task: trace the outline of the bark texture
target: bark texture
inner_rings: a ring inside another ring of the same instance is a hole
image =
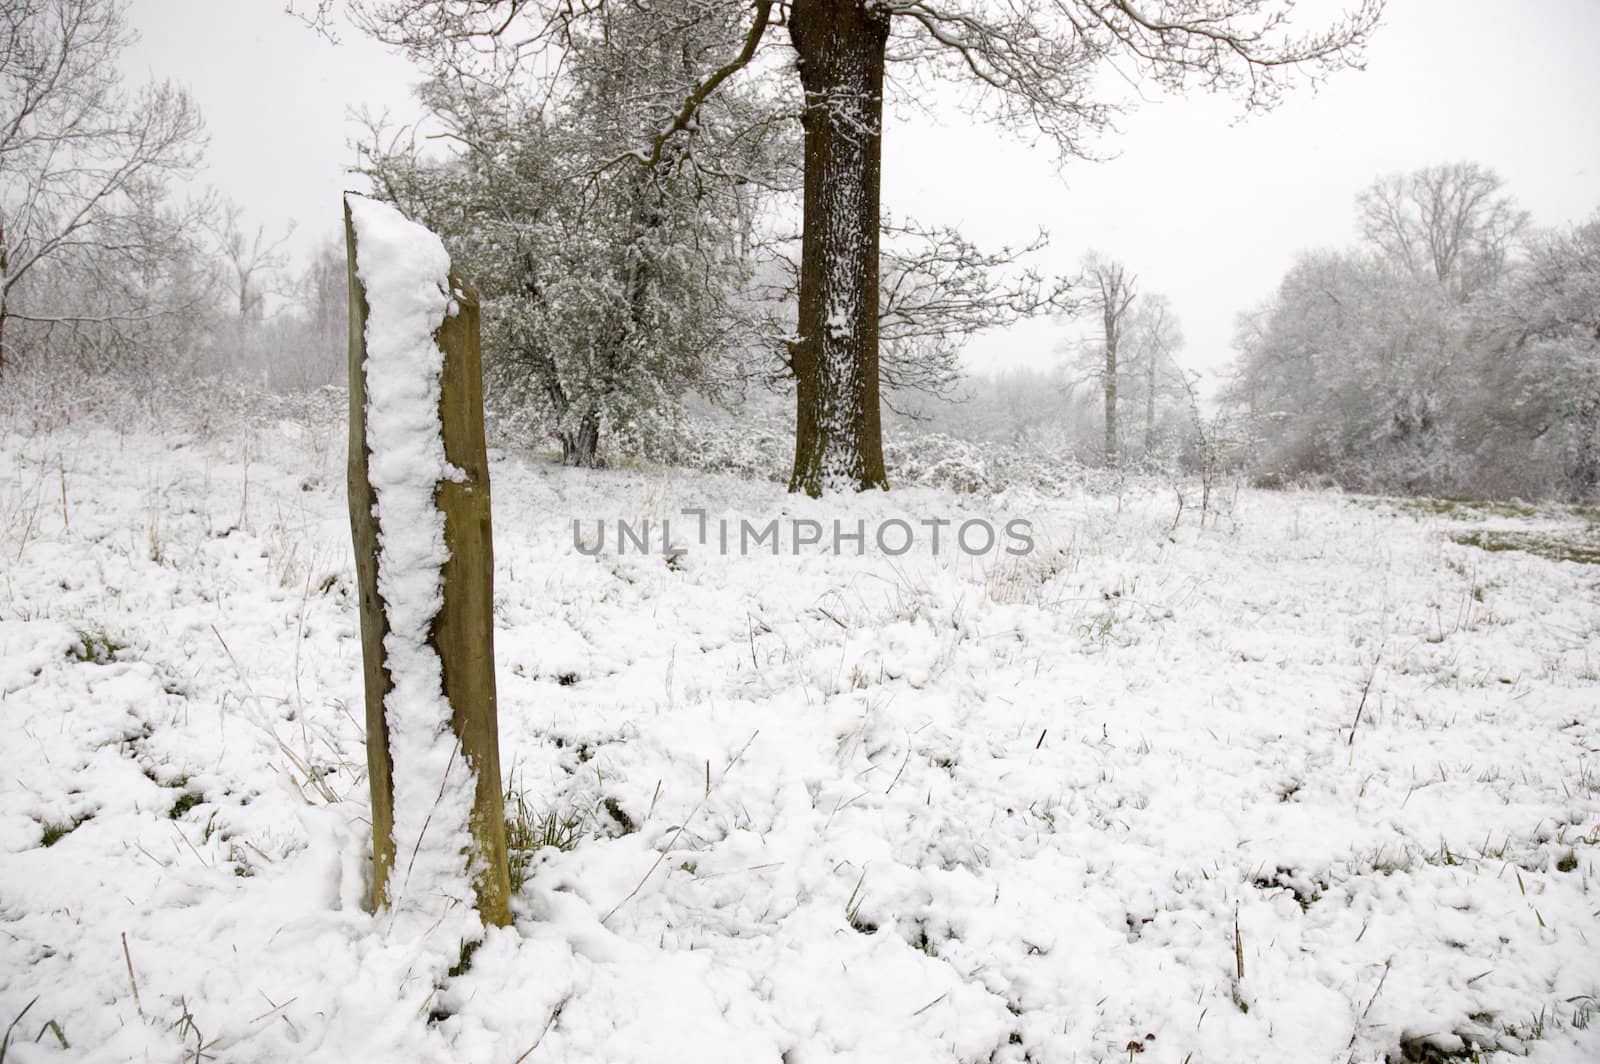
[[[596,469],[604,464],[599,456],[599,437],[600,425],[598,416],[591,413],[583,416],[575,429],[561,432],[559,436],[562,447],[562,461],[564,465]]]
[[[5,328],[7,317],[6,303],[9,292],[9,254],[3,221],[0,219],[0,380],[4,379],[6,365]]]
[[[795,0],[788,21],[805,96],[803,226],[797,338],[791,344],[792,365],[797,383],[796,452],[789,490],[818,495],[826,491],[888,488],[882,448],[878,353],[880,181],[882,89],[890,15],[858,0]]]

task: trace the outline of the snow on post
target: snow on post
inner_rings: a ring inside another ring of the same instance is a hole
[[[373,833],[373,905],[464,942],[482,937],[475,913],[485,924],[510,924],[492,648],[492,557],[488,468],[484,441],[477,297],[456,273],[439,238],[387,205],[355,194],[345,195],[350,294],[350,416],[349,501],[359,583]]]

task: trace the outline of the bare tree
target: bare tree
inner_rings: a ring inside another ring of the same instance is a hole
[[[1408,174],[1394,174],[1379,179],[1357,199],[1361,233],[1412,278],[1435,282],[1450,300],[1463,304],[1503,276],[1512,244],[1526,228],[1529,216],[1502,192],[1503,182],[1492,170],[1472,162],[1432,165]]]
[[[0,373],[13,352],[8,348],[7,322],[28,322],[69,328],[143,321],[163,311],[147,303],[109,304],[63,286],[26,283],[50,264],[92,253],[111,257],[125,269],[140,272],[170,249],[160,246],[173,227],[156,225],[168,179],[191,172],[198,163],[203,142],[201,118],[186,91],[169,82],[150,85],[130,94],[123,89],[117,70],[119,53],[134,39],[117,0],[8,0],[0,11],[0,287]]]
[[[978,331],[1008,325],[1051,308],[1063,309],[1072,296],[1068,279],[1048,278],[1018,263],[1044,248],[1048,238],[1041,232],[1025,246],[983,251],[950,226],[926,227],[884,219],[881,229],[886,241],[882,252],[879,323],[880,379],[886,390],[883,402],[895,410],[895,393],[946,396],[960,379],[959,355],[962,344]]]
[[[1071,278],[1047,277],[1024,262],[1044,249],[1049,241],[1042,231],[1025,245],[983,250],[951,226],[926,226],[885,216],[881,224],[879,338],[879,374],[883,404],[897,414],[919,420],[926,416],[926,407],[912,405],[926,399],[951,399],[964,377],[959,355],[965,342],[982,330],[1005,326],[1049,310],[1066,311],[1076,295]],[[770,387],[787,385],[796,377],[789,352],[794,332],[793,304],[799,284],[798,239],[791,239],[776,257],[777,278],[759,289],[758,298],[772,312],[765,330],[778,357],[763,378]]]
[[[236,204],[227,203],[223,207],[215,228],[215,236],[228,267],[237,304],[238,320],[241,325],[258,325],[262,320],[269,278],[286,264],[284,246],[293,234],[295,227],[292,220],[275,240],[268,238],[264,225],[258,225],[253,234],[247,234],[242,224],[243,208]]]
[[[1184,341],[1178,320],[1167,297],[1157,292],[1142,296],[1133,308],[1124,327],[1126,351],[1131,354],[1138,369],[1137,389],[1143,392],[1144,418],[1142,453],[1148,457],[1155,451],[1160,400],[1164,395],[1175,398],[1184,393],[1173,379],[1176,366],[1172,359]]]
[[[1225,416],[1219,413],[1208,419],[1203,412],[1198,390],[1199,373],[1185,372],[1179,374],[1185,394],[1189,413],[1195,463],[1201,478],[1201,495],[1200,526],[1204,529],[1211,507],[1211,498],[1217,472],[1222,465]],[[1178,494],[1178,514],[1174,520],[1174,529],[1184,507],[1184,499],[1180,488]]]
[[[1258,0],[1175,0],[1146,9],[1128,0],[1020,0],[1005,5],[858,0],[794,0],[786,20],[805,95],[805,226],[796,363],[799,384],[796,455],[790,490],[885,487],[878,416],[877,229],[883,83],[892,41],[894,56],[977,85],[983,107],[1010,128],[1036,127],[1054,140],[1064,157],[1085,155],[1091,138],[1106,127],[1117,108],[1093,98],[1088,84],[1102,63],[1123,61],[1173,90],[1202,86],[1243,91],[1248,107],[1276,103],[1283,86],[1282,71],[1309,63],[1326,71],[1345,64],[1376,19],[1378,4],[1366,4],[1356,15],[1316,38],[1283,40],[1283,16]],[[1108,395],[1108,461],[1115,463],[1114,383]]]
[[[1102,344],[1103,366],[1099,374],[1104,398],[1104,459],[1108,468],[1115,468],[1119,463],[1118,391],[1119,353],[1126,319],[1137,295],[1137,277],[1129,274],[1124,264],[1092,252],[1085,260],[1082,283],[1088,289],[1090,304],[1100,315],[1102,326]]]
[[[1354,64],[1381,10],[1381,0],[1352,0],[1357,8],[1320,32],[1296,35],[1288,26],[1290,3],[1271,0],[1012,0],[1004,5],[974,0],[789,0],[690,0],[695,17],[722,27],[738,12],[747,31],[722,64],[689,75],[658,99],[656,131],[616,156],[652,169],[673,158],[669,145],[692,154],[698,114],[724,83],[742,72],[794,70],[799,74],[804,151],[803,228],[798,318],[791,356],[797,383],[796,451],[790,489],[816,494],[826,489],[886,487],[879,404],[879,200],[883,94],[889,59],[975,87],[978,109],[1010,129],[1035,128],[1054,141],[1064,159],[1089,155],[1094,137],[1107,129],[1119,106],[1095,96],[1095,78],[1107,65],[1181,93],[1196,88],[1234,93],[1248,109],[1273,106],[1297,74],[1317,79]],[[347,0],[372,32],[437,66],[499,73],[522,61],[538,61],[553,91],[562,65],[549,58],[592,32],[605,9],[641,0]],[[781,26],[796,62],[767,62],[765,45]]]

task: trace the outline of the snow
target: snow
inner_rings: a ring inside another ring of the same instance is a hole
[[[663,469],[569,471],[535,455],[495,451],[498,676],[503,765],[529,808],[582,818],[577,845],[535,853],[509,929],[488,929],[465,975],[437,979],[438,951],[362,908],[368,848],[357,617],[343,485],[343,425],[332,417],[218,418],[226,434],[79,421],[40,429],[11,407],[0,413],[0,736],[0,1027],[35,1001],[8,1046],[9,1060],[448,1061],[788,1061],[1384,1061],[1418,1038],[1554,1063],[1599,1059],[1596,849],[1600,828],[1600,568],[1453,542],[1473,521],[1327,493],[1241,492],[1231,513],[1201,529],[1191,508],[1174,529],[1171,487],[1129,478],[1120,494],[957,494],[921,488],[813,501],[764,483]],[[1027,558],[878,553],[869,532],[883,519],[1031,520],[1039,549]],[[715,521],[866,520],[868,549],[723,553],[694,541],[693,506]],[[673,519],[687,554],[578,554],[571,521]],[[413,339],[447,307],[435,272],[409,286]],[[444,472],[430,444],[387,484],[418,494]],[[413,639],[437,587],[419,576],[404,594]],[[437,541],[401,524],[416,569],[437,564]],[[1553,512],[1517,526],[1581,528],[1584,516]]]
[[[356,240],[356,269],[367,299],[365,383],[368,468],[379,532],[377,586],[389,628],[384,640],[385,664],[392,685],[384,700],[393,775],[395,861],[386,890],[398,934],[429,936],[440,944],[429,975],[436,978],[459,958],[460,943],[481,937],[473,919],[469,824],[476,780],[450,726],[451,710],[443,691],[440,659],[427,640],[443,600],[441,569],[448,560],[444,517],[434,501],[438,484],[453,473],[446,459],[439,414],[442,355],[434,336],[453,307],[449,281],[450,259],[440,239],[387,204],[352,194],[347,198]]]

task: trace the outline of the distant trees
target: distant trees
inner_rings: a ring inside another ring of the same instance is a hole
[[[1099,376],[1104,402],[1104,461],[1108,468],[1117,468],[1119,457],[1118,395],[1119,356],[1125,321],[1138,294],[1137,278],[1129,273],[1124,264],[1092,253],[1085,261],[1083,276],[1090,304],[1098,314],[1102,328],[1100,350],[1103,360]]]
[[[788,10],[787,25],[805,95],[805,231],[795,363],[799,382],[796,459],[790,489],[805,492],[886,486],[878,419],[878,206],[883,82],[893,37],[896,58],[974,86],[991,115],[1012,129],[1031,125],[1052,139],[1065,158],[1084,154],[1087,140],[1106,126],[1115,108],[1092,97],[1088,84],[1102,62],[1122,62],[1170,88],[1239,89],[1250,105],[1268,105],[1278,99],[1285,72],[1305,63],[1332,69],[1347,63],[1376,18],[1376,4],[1319,36],[1286,40],[1282,15],[1256,0],[1174,0],[1148,13],[1123,0],[947,6],[912,2],[882,4],[865,0],[796,0]],[[1109,457],[1115,461],[1114,417]],[[757,2],[758,26],[767,9]]]
[[[1457,304],[1467,303],[1502,277],[1515,242],[1527,227],[1529,217],[1502,191],[1503,183],[1497,174],[1475,162],[1432,165],[1408,174],[1395,174],[1380,178],[1357,198],[1361,234],[1391,265],[1417,284],[1435,289],[1439,295]]]
[[[1070,297],[1062,300],[1072,315],[1092,319],[1095,339],[1082,342],[1070,371],[1069,389],[1092,382],[1100,393],[1102,414],[1101,459],[1109,469],[1125,463],[1131,440],[1137,440],[1140,454],[1149,458],[1156,453],[1159,423],[1187,403],[1189,397],[1175,357],[1183,342],[1181,327],[1168,299],[1159,293],[1141,293],[1138,279],[1124,263],[1095,251],[1085,255]],[[1126,428],[1137,417],[1136,436]]]
[[[157,83],[129,93],[121,84],[117,60],[132,38],[117,0],[9,0],[0,11],[0,374],[18,355],[17,327],[28,330],[28,349],[50,349],[96,366],[139,358],[173,358],[199,342],[193,334],[175,335],[175,320],[205,303],[211,296],[211,265],[198,244],[196,210],[172,203],[167,184],[196,167],[203,142],[201,119],[187,92],[171,83]]]
[[[340,357],[348,348],[348,288],[346,251],[336,239],[327,239],[318,246],[309,262],[292,283],[293,303],[303,321],[302,341],[297,350],[298,357],[285,358],[279,363],[289,386],[312,387],[333,383],[346,365]]]
[[[238,321],[243,324],[259,324],[264,316],[267,279],[286,264],[284,246],[295,229],[292,222],[277,238],[269,238],[264,225],[258,224],[252,234],[243,221],[244,210],[236,204],[228,203],[221,207],[214,231],[222,256],[226,262],[229,284],[236,298]]]
[[[952,401],[927,403],[914,422],[899,417],[891,406],[887,414],[891,428],[901,428],[909,438],[934,434],[950,438],[999,444],[1035,455],[1070,455],[1073,461],[1085,465],[1100,463],[1102,443],[1099,396],[1068,386],[1068,368],[1062,364],[1044,368],[1021,366],[965,376]]]
[[[274,236],[216,193],[180,197],[177,187],[199,169],[205,143],[202,118],[187,91],[168,80],[130,89],[117,72],[126,48],[136,40],[120,0],[9,0],[0,6],[0,376],[26,369],[78,377],[110,377],[138,384],[232,372],[256,385],[277,389],[315,387],[340,379],[346,340],[344,252],[324,247],[298,278],[288,269],[287,232]]]
[[[1131,352],[1135,356],[1138,373],[1132,376],[1139,386],[1144,409],[1142,451],[1145,456],[1153,455],[1157,448],[1159,419],[1164,410],[1166,400],[1188,398],[1186,379],[1173,358],[1184,342],[1181,327],[1168,299],[1159,293],[1152,293],[1139,301],[1129,318],[1126,331]]]
[[[1296,36],[1286,24],[1289,5],[1257,0],[1162,0],[1143,6],[1124,0],[1028,0],[1004,5],[865,0],[679,0],[667,5],[611,0],[576,5],[548,0],[349,2],[373,33],[423,59],[437,71],[492,73],[536,63],[547,92],[567,85],[568,68],[553,59],[608,36],[612,21],[639,13],[665,33],[678,28],[715,50],[716,62],[683,62],[670,80],[655,82],[647,124],[635,125],[597,172],[635,164],[650,173],[684,167],[698,153],[703,112],[722,94],[763,74],[798,73],[803,151],[803,223],[797,318],[788,358],[796,380],[796,449],[790,489],[810,493],[886,486],[880,426],[880,151],[884,76],[890,59],[973,87],[979,109],[1008,128],[1034,127],[1055,142],[1063,157],[1082,157],[1118,109],[1093,93],[1095,75],[1106,63],[1144,76],[1174,92],[1198,88],[1236,93],[1248,107],[1271,107],[1297,73],[1320,78],[1355,61],[1382,4],[1368,0],[1323,31]],[[786,40],[788,54],[775,63],[768,46]]]
[[[1599,211],[1587,221],[1558,232],[1540,234],[1532,239],[1526,262],[1482,309],[1483,402],[1477,423],[1485,426],[1485,445],[1514,461],[1492,463],[1490,488],[1504,494],[1518,491],[1531,469],[1549,468],[1559,493],[1578,500],[1600,500],[1600,215]]]
[[[331,238],[316,246],[303,267],[292,270],[287,255],[275,250],[251,272],[248,287],[228,285],[236,306],[220,316],[214,334],[212,364],[217,371],[275,392],[301,392],[342,383],[346,376],[348,337],[348,285],[345,249]],[[236,268],[226,243],[218,251],[226,271]],[[276,297],[269,312],[260,310],[268,293]],[[252,297],[239,301],[241,290]]]
[[[1585,404],[1597,372],[1591,303],[1595,236],[1588,225],[1560,234],[1529,235],[1527,221],[1492,170],[1462,162],[1379,179],[1356,200],[1361,246],[1302,254],[1269,302],[1238,321],[1236,370],[1226,398],[1250,416],[1259,448],[1256,473],[1266,479],[1318,474],[1359,490],[1472,494],[1556,494],[1576,498],[1594,496],[1590,455],[1596,407]]]
[[[1042,232],[1024,246],[982,250],[955,228],[892,220],[886,216],[881,228],[879,310],[879,377],[883,404],[898,413],[910,412],[915,401],[951,396],[963,378],[959,355],[965,342],[982,330],[1009,325],[1063,304],[1070,296],[1070,278],[1049,278],[1020,263],[1044,248],[1048,240]],[[786,357],[784,368],[792,378],[793,368]]]

